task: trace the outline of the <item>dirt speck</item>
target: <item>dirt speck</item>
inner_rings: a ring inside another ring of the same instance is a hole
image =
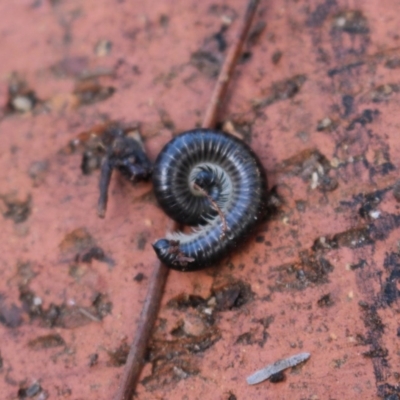
[[[65,235],[59,246],[61,252],[64,253],[79,252],[87,248],[91,247],[95,245],[93,238],[86,228],[82,227],[76,229]]]
[[[13,73],[10,78],[8,86],[8,99],[6,107],[6,112],[12,113],[14,112],[21,113],[25,113],[30,111],[37,105],[39,101],[36,95],[35,91],[30,88],[25,80],[17,74]]]
[[[54,334],[50,334],[42,336],[38,336],[38,337],[29,341],[28,344],[29,347],[34,350],[40,350],[52,348],[65,346],[66,344],[63,338],[59,334],[55,333]]]
[[[286,380],[286,376],[284,372],[285,371],[281,371],[277,373],[270,376],[269,381],[272,383],[277,383],[282,382]]]
[[[23,310],[14,304],[9,304],[4,297],[0,295],[0,323],[9,328],[16,328],[23,323]]]
[[[21,399],[32,398],[42,392],[42,388],[39,382],[36,382],[31,385],[27,387],[21,387],[18,391],[18,398]]]
[[[317,305],[322,308],[326,307],[330,307],[334,305],[334,302],[332,298],[330,293],[328,293],[324,295],[319,299],[318,298]]]
[[[266,22],[262,20],[261,20],[254,24],[254,25],[251,29],[248,36],[247,40],[249,45],[255,45],[260,39],[262,35],[266,28]]]
[[[400,202],[400,180],[397,180],[394,185],[393,188],[393,195],[397,202]]]
[[[114,367],[119,367],[125,364],[130,350],[128,343],[127,342],[125,338],[116,349],[112,350],[111,350],[107,352],[109,357],[108,365]]]
[[[277,65],[280,61],[283,55],[282,51],[278,50],[274,52],[271,58],[272,63],[275,65]]]
[[[94,353],[89,356],[89,367],[93,367],[93,366],[97,365],[99,357],[100,356],[96,353]]]
[[[276,82],[266,91],[266,95],[262,98],[254,101],[253,106],[256,108],[261,108],[269,106],[275,102],[284,100],[292,98],[297,94],[298,94],[301,88],[307,79],[306,75],[296,75],[288,79]]]
[[[29,177],[32,179],[34,187],[40,186],[45,180],[45,178],[49,168],[49,163],[46,161],[36,161],[31,164],[29,168],[28,173]]]
[[[271,268],[271,276],[275,277],[276,284],[271,288],[280,291],[293,289],[298,290],[302,290],[311,285],[319,285],[327,283],[329,274],[333,271],[333,265],[325,258],[322,255],[311,250],[304,250],[299,253],[299,258],[297,262],[281,265],[277,267]]]
[[[239,308],[248,302],[253,299],[254,295],[249,284],[242,281],[237,281],[225,284],[217,287],[213,287],[212,292],[215,297],[216,301],[216,311],[223,311],[230,310],[235,308]]]
[[[234,344],[247,345],[251,345],[256,344],[262,348],[270,336],[268,332],[268,329],[274,320],[274,316],[270,316],[265,318],[259,319],[252,319],[250,325],[249,323],[250,330],[238,336]]]
[[[210,78],[214,78],[218,75],[220,67],[221,67],[222,59],[221,57],[216,55],[211,52],[202,50],[198,50],[192,54],[190,60],[191,64],[197,68],[201,72]]]
[[[92,246],[89,250],[85,252],[79,257],[80,261],[80,262],[87,263],[91,263],[93,259],[94,260],[103,261],[106,259],[105,253],[104,253],[103,249],[97,246]]]
[[[173,385],[184,379],[186,379],[192,376],[198,375],[200,371],[196,364],[193,360],[180,358],[171,362],[162,363],[154,366],[153,371],[151,375],[146,377],[142,380],[142,384],[145,386],[148,391],[153,391],[158,389],[167,387],[169,385]]]
[[[98,102],[106,100],[114,94],[115,90],[112,86],[103,86],[94,80],[84,80],[77,83],[73,92],[76,98],[77,102],[77,106],[84,105],[89,105]]]
[[[196,308],[200,306],[205,306],[207,302],[207,300],[200,296],[187,294],[186,293],[182,293],[168,301],[167,306],[171,308],[175,308],[179,310],[183,310],[189,308],[189,307],[194,308]]]
[[[135,281],[139,283],[142,282],[145,278],[146,280],[146,276],[142,273],[137,273],[139,274],[135,275],[134,279],[133,277],[134,281]]]
[[[21,223],[27,220],[31,213],[32,205],[32,198],[31,194],[27,195],[25,199],[18,198],[15,194],[10,194],[6,195],[0,195],[0,209],[4,217],[11,219],[16,223]]]
[[[112,47],[112,42],[108,40],[104,39],[100,39],[96,44],[94,49],[94,53],[99,57],[104,57],[111,53]]]
[[[347,33],[355,35],[356,34],[365,34],[369,33],[369,28],[367,19],[360,10],[346,10],[341,12],[336,15],[333,20],[333,28],[336,30],[340,30]]]
[[[400,68],[400,58],[398,57],[393,57],[391,58],[390,58],[386,61],[384,66],[389,69],[395,69]]]
[[[375,117],[379,115],[379,111],[377,110],[365,109],[361,114],[361,115],[353,119],[350,123],[346,129],[349,131],[353,130],[356,126],[358,124],[359,124],[364,127],[366,125],[372,123]]]

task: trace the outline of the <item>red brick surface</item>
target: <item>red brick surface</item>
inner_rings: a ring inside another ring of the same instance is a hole
[[[247,140],[265,164],[276,209],[244,247],[213,268],[193,274],[171,272],[137,392],[138,399],[351,399],[400,398],[399,241],[399,205],[392,192],[399,166],[400,49],[398,32],[400,9],[399,1],[346,2],[342,0],[308,1],[273,1],[261,1],[255,23],[258,28],[246,48],[247,53],[236,71],[220,122]],[[0,124],[0,252],[0,391],[4,399],[24,398],[36,381],[41,385],[32,398],[111,399],[119,383],[127,347],[132,339],[155,259],[151,243],[165,233],[167,218],[157,206],[149,184],[131,185],[115,174],[112,181],[106,220],[96,217],[98,172],[84,176],[80,170],[81,154],[64,154],[68,142],[81,132],[105,120],[140,121],[147,151],[152,159],[174,134],[199,125],[215,81],[215,73],[234,34],[236,23],[246,4],[237,0],[222,3],[185,1],[161,2],[32,0],[0,3],[0,96],[3,109]],[[285,382],[248,386],[244,378],[271,362],[301,352],[311,352],[310,361],[287,372]],[[39,100],[33,109],[23,113],[6,108],[11,79],[22,79]],[[105,90],[112,86],[116,91],[106,99],[94,94],[85,105],[75,91],[78,80],[89,75]],[[102,260],[87,261],[87,251],[97,245],[106,253]]]

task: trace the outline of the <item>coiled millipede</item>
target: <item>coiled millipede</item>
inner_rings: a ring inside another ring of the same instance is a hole
[[[153,171],[153,182],[156,198],[163,209],[169,216],[180,224],[194,226],[194,230],[190,233],[177,232],[168,234],[165,238],[155,241],[153,247],[159,259],[170,268],[182,271],[193,271],[210,266],[225,256],[227,252],[242,242],[265,213],[267,197],[267,181],[264,169],[257,157],[250,147],[237,138],[229,134],[209,129],[196,129],[179,134],[167,144],[158,156]]]

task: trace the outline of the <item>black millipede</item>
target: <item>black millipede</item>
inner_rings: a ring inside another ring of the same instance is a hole
[[[165,238],[155,241],[153,247],[159,259],[170,268],[182,271],[192,271],[208,267],[222,258],[232,249],[243,241],[265,213],[267,197],[267,180],[264,168],[256,155],[249,146],[237,138],[229,134],[210,129],[195,129],[180,134],[166,144],[155,162],[152,178],[156,197],[163,210],[178,223],[195,227],[191,233],[176,232],[168,234]]]

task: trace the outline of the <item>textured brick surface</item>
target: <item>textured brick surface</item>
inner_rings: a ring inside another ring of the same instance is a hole
[[[214,268],[191,274],[171,273],[137,393],[139,399],[307,399],[400,398],[399,242],[400,208],[392,192],[399,166],[400,143],[398,139],[400,90],[399,1],[376,2],[316,1],[273,1],[261,1],[247,51],[235,74],[220,122],[227,129],[241,135],[255,150],[266,167],[276,209],[244,246]],[[110,399],[117,389],[127,348],[131,342],[155,258],[150,243],[164,234],[168,222],[152,195],[150,184],[130,185],[117,175],[113,177],[106,220],[96,218],[98,171],[86,176],[80,172],[80,153],[66,154],[66,145],[79,133],[109,119],[130,123],[140,121],[147,151],[152,159],[173,135],[200,124],[218,70],[245,4],[237,0],[222,3],[183,1],[160,2],[32,0],[0,3],[0,97],[3,108],[0,123],[0,250],[0,391],[6,400],[33,394],[33,398]],[[258,369],[281,358],[305,351],[311,353],[310,361],[286,373],[285,382],[248,387],[245,378]],[[84,101],[76,90],[78,81],[90,75],[99,89]],[[18,102],[8,96],[9,86],[26,81]],[[16,104],[23,113],[5,105],[11,100]]]

